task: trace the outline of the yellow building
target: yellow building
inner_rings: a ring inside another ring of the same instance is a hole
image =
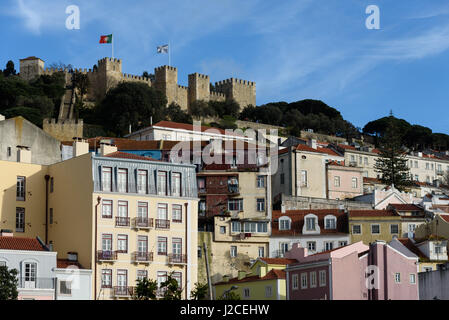
[[[197,238],[198,202],[195,178],[195,166],[157,161],[144,157],[118,152],[112,147],[102,146],[99,155],[87,153],[88,147],[86,142],[75,142],[74,158],[48,166],[0,161],[2,193],[0,197],[2,229],[12,229],[15,235],[30,237],[39,236],[56,251],[63,255],[68,252],[77,252],[79,263],[94,271],[92,296],[97,299],[128,298],[132,296],[137,277],[147,277],[162,283],[171,272],[181,285],[183,299],[190,298],[190,293],[197,280]]]
[[[367,245],[378,240],[382,240],[388,242],[392,240],[394,236],[398,237],[402,234],[401,225],[401,217],[393,211],[385,210],[350,210],[348,215],[349,217],[349,230],[351,239],[350,240],[352,244],[361,241]]]
[[[228,276],[224,277],[222,281],[214,285],[216,298],[223,297],[225,293],[233,291],[235,293],[243,300],[286,300],[286,286],[285,269],[287,264],[298,262],[294,259],[278,258],[258,258],[252,265],[249,273],[239,270],[238,277],[230,279]]]

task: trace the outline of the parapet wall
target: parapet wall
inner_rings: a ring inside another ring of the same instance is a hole
[[[58,122],[54,119],[44,119],[43,124],[43,130],[55,138],[61,141],[71,141],[75,137],[83,137],[83,120],[67,120]]]

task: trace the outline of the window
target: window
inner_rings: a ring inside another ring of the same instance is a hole
[[[401,281],[401,276],[400,278],[401,274],[399,273],[395,273],[395,283],[400,283]]]
[[[353,225],[352,228],[352,233],[355,234],[361,234],[361,225]]]
[[[305,170],[301,170],[301,185],[302,187],[306,187],[308,186],[307,175],[307,171]]]
[[[390,227],[391,234],[398,234],[399,232],[399,228],[398,224],[391,224]]]
[[[63,281],[63,280],[59,282],[59,293],[63,295],[71,295],[71,281]]]
[[[228,210],[231,211],[243,211],[243,199],[232,199],[228,200]]]
[[[206,187],[205,178],[197,178],[197,183],[198,191],[200,192],[204,192],[206,191]]]
[[[140,236],[139,234],[138,239],[138,252],[141,253],[145,253],[145,255],[148,251],[148,237],[146,236]]]
[[[112,234],[103,234],[102,237],[102,250],[108,252],[112,251]]]
[[[358,179],[355,177],[353,177],[352,180],[352,188],[357,188],[358,186]]]
[[[415,168],[418,168],[418,161],[415,161]]]
[[[340,187],[340,178],[339,176],[335,176],[334,179],[334,186],[336,187]]]
[[[158,204],[157,219],[160,220],[168,220],[168,204]]]
[[[54,179],[55,178],[51,177],[50,182],[50,193],[53,193],[54,191]]]
[[[415,179],[413,180],[418,181],[419,181],[419,176],[417,175],[415,175]]]
[[[106,191],[111,192],[112,190],[112,168],[110,167],[103,167],[102,170],[102,191]]]
[[[416,224],[409,224],[408,227],[408,231],[410,232],[414,232],[416,228]]]
[[[231,225],[232,231],[233,232],[241,232],[241,223],[237,221],[232,221]]]
[[[347,245],[348,244],[347,241],[339,241],[338,244],[339,242],[339,247],[342,247]]]
[[[427,170],[431,169],[429,167],[429,163],[426,163],[426,170]]]
[[[242,225],[244,225],[244,232],[251,233],[252,233],[256,232],[257,224],[256,222],[246,222]]]
[[[11,152],[11,147],[7,147],[7,157],[11,157],[12,151]]]
[[[258,247],[258,257],[264,258],[262,257],[266,256],[264,254],[264,249],[266,248],[262,247]]]
[[[434,246],[434,252],[437,254],[441,254],[442,252],[442,248],[444,247],[437,245]]]
[[[137,270],[137,278],[138,280],[142,280],[148,278],[148,274],[147,270]]]
[[[336,229],[336,219],[333,217],[328,217],[330,218],[326,218],[325,225],[325,229]]]
[[[356,156],[352,155],[351,154],[350,159],[351,162],[355,162],[355,157]]]
[[[110,269],[104,269],[102,270],[101,287],[104,288],[112,288],[112,270]]]
[[[268,298],[272,297],[272,286],[265,286],[265,297]]]
[[[232,257],[236,257],[237,255],[237,246],[231,246],[230,249],[230,256]]]
[[[285,182],[285,175],[286,174],[282,173],[280,175],[280,184],[284,184]]]
[[[126,201],[118,201],[118,217],[125,218],[129,217],[128,216],[128,202]]]
[[[175,173],[177,172],[173,173],[172,174],[172,195],[175,196],[181,196],[181,173]]]
[[[301,289],[306,289],[307,287],[307,273],[302,273],[301,276]]]
[[[146,223],[148,218],[148,203],[144,202],[138,202],[138,210],[137,214],[139,223]]]
[[[289,248],[289,243],[285,242],[281,243],[280,244],[280,248],[281,256],[284,256],[285,252],[288,252]]]
[[[16,232],[25,232],[25,208],[21,208],[20,207],[16,208]]]
[[[372,224],[371,227],[371,233],[374,234],[380,234],[380,225],[378,224]]]
[[[177,282],[178,288],[181,288],[182,286],[182,273],[180,272],[173,272],[172,276],[174,280],[178,281]]]
[[[178,259],[182,260],[179,257],[181,256],[182,252],[182,238],[172,238],[172,253],[177,256],[177,260]]]
[[[161,195],[167,195],[167,172],[163,171],[159,171],[158,173],[157,186],[158,194]]]
[[[266,233],[267,231],[267,222],[258,222],[257,225],[257,232],[260,233]]]
[[[416,275],[414,274],[410,274],[410,284],[416,284]]]
[[[333,242],[329,241],[324,243],[325,247],[325,251],[332,250],[333,250]]]
[[[49,224],[53,224],[54,217],[53,212],[53,208],[50,208],[49,211]]]
[[[359,156],[359,164],[362,164],[363,160],[363,157],[361,156]]]
[[[311,241],[307,242],[307,245],[308,251],[315,252],[316,250],[316,242],[314,241]]]
[[[112,200],[103,200],[102,203],[102,218],[112,218],[112,208],[113,204]]]
[[[158,255],[167,255],[167,238],[165,237],[158,237],[158,241],[157,245],[158,251]]]
[[[119,234],[117,237],[117,252],[122,253],[127,253],[128,251],[128,237],[127,235],[123,235]]]
[[[128,170],[126,169],[118,169],[118,177],[117,182],[118,192],[123,193],[129,192],[128,191]]]
[[[205,216],[206,212],[206,202],[204,200],[202,200],[200,201],[199,202],[198,208],[199,212],[200,217],[201,216]]]
[[[180,205],[173,205],[172,208],[172,221],[175,223],[182,223],[182,206]]]
[[[291,222],[290,218],[286,218],[288,217],[284,218],[280,218],[279,221],[279,230],[290,230],[291,226]]]
[[[316,272],[310,272],[310,288],[314,288],[317,287],[317,277]]]
[[[36,288],[36,280],[37,264],[35,263],[25,263],[25,275],[24,279],[25,283],[25,288]]]
[[[307,218],[306,219],[306,228],[308,231],[312,231],[316,229],[315,226],[315,218],[313,217],[309,217]]]
[[[368,165],[368,157],[365,157],[364,160],[364,164],[367,165]]]
[[[165,271],[158,271],[157,274],[157,278],[158,288],[160,288],[162,283],[166,281],[167,279],[167,272]]]
[[[198,258],[202,258],[202,247],[200,246],[198,246],[197,250],[197,254]]]
[[[137,177],[137,192],[140,194],[147,194],[148,192],[148,182],[147,184],[148,178],[148,171],[146,170],[138,170]]]
[[[326,272],[325,270],[321,270],[320,272],[319,270],[319,286],[321,287],[326,286]]]
[[[261,198],[257,199],[257,211],[261,212],[264,211],[265,211],[265,200],[264,198]]]
[[[127,277],[128,271],[125,269],[118,269],[117,272],[117,286],[120,287],[127,287]]]
[[[26,178],[24,177],[18,176],[17,179],[17,188],[16,197],[18,201],[25,201],[25,182]]]
[[[432,267],[424,267],[424,271],[427,272],[429,272],[433,270]]]
[[[246,298],[250,298],[250,289],[248,288],[244,288],[243,293],[243,297]]]
[[[298,288],[298,274],[293,274],[292,277],[292,286],[293,290],[297,290]]]
[[[257,188],[265,188],[265,176],[263,176],[259,175],[258,177],[257,175]]]
[[[220,226],[220,234],[225,234],[226,232],[226,227],[224,226]]]

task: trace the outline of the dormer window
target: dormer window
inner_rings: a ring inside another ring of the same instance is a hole
[[[316,230],[316,219],[313,217],[310,217],[306,218],[306,228],[308,231],[312,231]]]
[[[290,230],[291,228],[291,219],[288,217],[283,217],[279,219],[279,230]]]
[[[336,218],[333,216],[326,216],[325,219],[325,229],[336,229]]]

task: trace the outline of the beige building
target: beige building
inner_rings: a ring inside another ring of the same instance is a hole
[[[115,152],[116,148],[103,145],[97,156],[88,152],[87,142],[77,141],[74,147],[74,158],[48,166],[2,161],[0,163],[2,193],[0,197],[2,229],[13,229],[15,236],[40,237],[58,253],[76,252],[80,263],[93,271],[92,296],[98,299],[131,298],[137,278],[147,277],[161,283],[171,274],[176,278],[182,289],[182,299],[190,298],[190,292],[197,281],[197,241],[198,202],[194,166],[162,162],[130,154]]]

